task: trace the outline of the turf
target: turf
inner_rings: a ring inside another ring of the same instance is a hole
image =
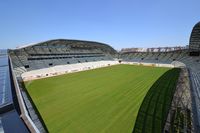
[[[160,76],[169,70],[169,68],[162,68],[150,67],[127,65],[117,65],[109,67],[86,71],[63,75],[44,79],[37,80],[25,83],[26,88],[44,121],[50,133],[89,133],[132,133],[139,109],[145,96],[150,88]],[[153,103],[151,106],[155,106]]]
[[[159,78],[152,86],[149,90],[144,99],[140,107],[137,118],[135,124],[133,133],[162,133],[164,128],[165,122],[167,118],[168,112],[169,111],[172,100],[176,86],[177,81],[179,76],[180,70],[179,68],[175,68],[168,71]]]

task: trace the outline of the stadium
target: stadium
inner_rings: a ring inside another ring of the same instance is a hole
[[[51,40],[19,47],[15,49],[3,50],[0,51],[0,71],[1,75],[0,80],[1,101],[0,110],[0,132],[25,133],[31,132],[36,133],[58,132],[81,133],[107,132],[116,133],[144,133],[179,132],[196,133],[200,131],[200,22],[193,27],[190,37],[188,46],[182,47],[170,47],[148,48],[144,49],[138,48],[125,48],[120,51],[117,51],[107,44],[90,41],[59,39]]]

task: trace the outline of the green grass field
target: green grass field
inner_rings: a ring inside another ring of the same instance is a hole
[[[86,71],[63,75],[49,78],[32,81],[25,83],[26,88],[44,121],[50,133],[105,133],[132,133],[137,116],[137,115],[144,98],[150,88],[159,78],[162,75],[170,69],[168,68],[162,68],[150,67],[127,65],[118,65],[109,67]]]
[[[168,71],[161,76],[151,87],[145,97],[140,107],[137,118],[135,124],[134,129],[134,133],[162,133],[164,128],[165,123],[171,104],[172,99],[175,91],[177,81],[179,76],[180,70],[179,68],[175,68]]]

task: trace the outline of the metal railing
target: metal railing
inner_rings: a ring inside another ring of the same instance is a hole
[[[19,105],[20,110],[21,112],[20,116],[23,120],[26,125],[30,131],[32,133],[40,133],[40,132],[36,126],[33,122],[29,115],[24,102],[19,86],[14,72],[13,71],[12,61],[11,60],[9,56],[10,70],[11,68],[11,70],[13,81],[17,97]]]

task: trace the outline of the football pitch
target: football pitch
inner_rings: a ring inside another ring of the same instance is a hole
[[[130,133],[133,131],[138,112],[145,96],[153,84],[165,73],[171,69],[167,68],[161,68],[140,66],[128,65],[117,65],[108,67],[85,71],[53,77],[31,81],[25,83],[26,88],[50,133]]]

